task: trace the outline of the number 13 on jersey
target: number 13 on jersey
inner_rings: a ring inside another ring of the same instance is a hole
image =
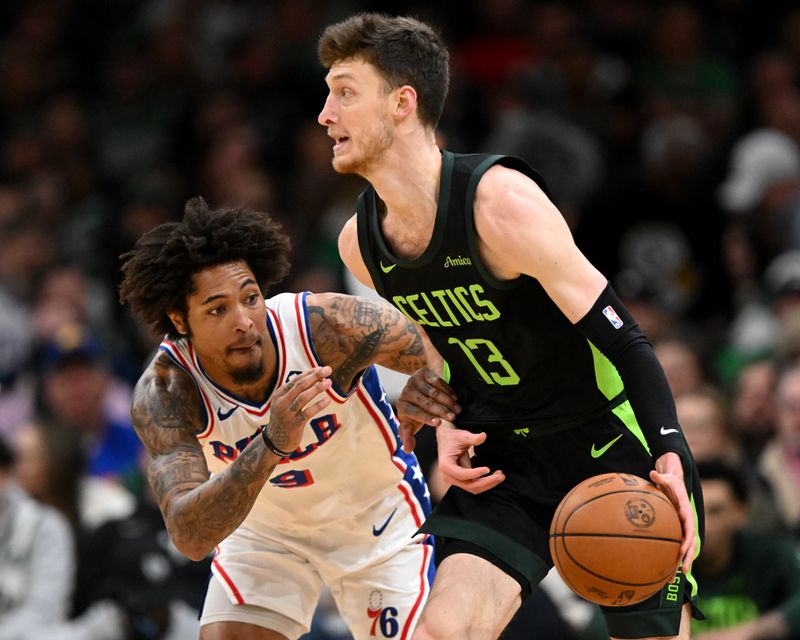
[[[510,386],[517,385],[521,379],[491,340],[477,338],[471,338],[463,341],[450,336],[448,343],[458,345],[470,361],[486,384],[493,385]],[[493,370],[489,371],[479,362],[479,358],[488,365],[493,365]],[[498,365],[502,372],[496,370]]]

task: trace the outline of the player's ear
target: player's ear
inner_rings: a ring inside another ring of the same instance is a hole
[[[410,115],[415,109],[417,105],[417,94],[415,89],[408,85],[404,85],[397,89],[395,107],[395,116],[399,119],[404,119]]]
[[[182,335],[188,335],[189,331],[188,328],[188,324],[185,319],[183,314],[176,311],[172,311],[167,313],[168,316],[176,330]]]

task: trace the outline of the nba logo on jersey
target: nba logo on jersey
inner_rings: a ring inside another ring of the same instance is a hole
[[[612,307],[610,306],[605,307],[602,312],[606,317],[615,329],[620,329],[623,325],[623,321],[619,317]]]

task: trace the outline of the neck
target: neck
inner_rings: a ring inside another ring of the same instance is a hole
[[[435,212],[437,207],[441,169],[441,152],[437,145],[432,131],[419,129],[411,134],[403,134],[399,130],[394,142],[381,159],[380,163],[363,176],[370,182],[387,208],[387,214],[410,222],[416,219],[429,219]]]

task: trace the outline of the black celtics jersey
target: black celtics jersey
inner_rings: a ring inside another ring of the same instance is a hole
[[[510,281],[500,281],[489,273],[480,260],[473,218],[474,197],[480,177],[495,163],[523,172],[545,188],[540,177],[522,160],[514,157],[478,154],[462,155],[444,151],[438,205],[431,242],[420,257],[406,261],[395,256],[382,235],[376,193],[370,185],[359,197],[356,211],[360,250],[378,292],[412,320],[421,324],[448,365],[451,384],[463,409],[457,424],[476,430],[494,426],[512,429],[526,429],[532,435],[576,424],[603,412],[622,400],[622,386],[615,369],[581,334],[551,300],[537,280],[524,275]]]

